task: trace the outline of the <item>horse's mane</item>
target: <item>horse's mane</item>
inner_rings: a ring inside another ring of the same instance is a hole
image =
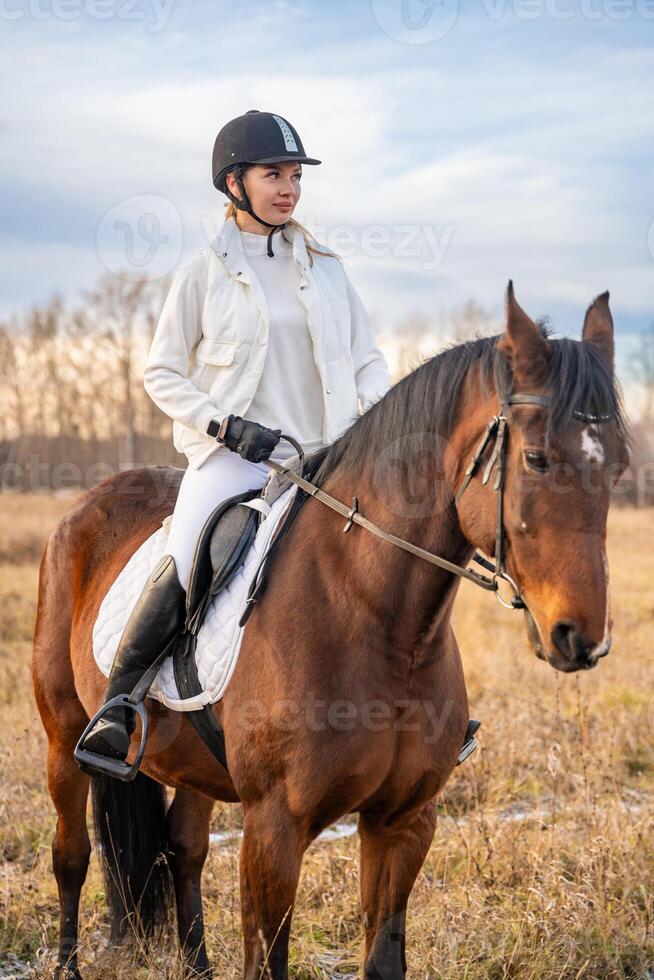
[[[321,483],[342,463],[352,477],[359,475],[366,461],[381,455],[387,447],[412,432],[437,432],[442,444],[452,432],[459,418],[462,389],[470,371],[477,366],[482,397],[487,401],[493,390],[503,396],[514,391],[509,359],[496,345],[504,334],[480,337],[446,347],[396,383],[330,446],[316,476],[316,482]],[[596,345],[567,338],[551,339],[549,328],[542,320],[536,324],[551,349],[547,387],[553,395],[553,406],[548,418],[548,438],[554,437],[567,427],[575,409],[593,415],[613,414],[619,437],[625,442],[629,441],[621,388]]]

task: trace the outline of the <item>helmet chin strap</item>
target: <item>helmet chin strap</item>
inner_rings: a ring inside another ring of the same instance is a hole
[[[245,188],[242,176],[238,176],[236,181],[242,196],[241,200],[230,194],[235,205],[238,209],[250,214],[261,224],[271,228],[267,241],[267,255],[273,258],[273,253],[271,240],[273,235],[276,230],[280,230],[286,227],[288,222],[280,224],[274,224],[266,221],[258,216],[254,211]]]

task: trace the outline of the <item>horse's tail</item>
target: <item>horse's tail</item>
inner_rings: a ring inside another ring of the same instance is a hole
[[[161,785],[140,772],[132,782],[122,782],[110,777],[97,776],[91,779],[95,835],[101,849],[107,898],[111,913],[113,938],[121,938],[129,931],[150,937],[169,924],[173,895],[171,876],[167,860],[168,842],[165,815],[165,790]]]

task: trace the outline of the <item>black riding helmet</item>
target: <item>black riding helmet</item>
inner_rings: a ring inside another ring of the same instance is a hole
[[[308,157],[297,132],[289,122],[279,115],[253,109],[231,120],[222,127],[215,141],[212,162],[213,185],[231,199],[237,208],[251,214],[258,221],[271,229],[268,239],[267,254],[272,257],[271,239],[275,230],[285,228],[287,223],[275,224],[265,221],[254,212],[244,185],[242,168],[246,165],[295,161],[311,165],[321,164],[320,160]],[[226,176],[229,171],[236,170],[235,178],[242,196],[242,201],[235,197],[227,187]]]

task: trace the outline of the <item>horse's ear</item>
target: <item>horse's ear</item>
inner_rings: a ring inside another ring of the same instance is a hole
[[[512,372],[516,380],[526,382],[530,381],[541,382],[545,380],[550,353],[547,342],[538,327],[520,306],[515,298],[512,281],[509,280],[506,297],[506,331],[498,343],[498,348],[504,351],[510,359]]]
[[[612,372],[614,365],[614,328],[612,316],[609,306],[609,291],[605,291],[594,299],[586,312],[582,334],[582,340],[596,345],[602,352]]]

